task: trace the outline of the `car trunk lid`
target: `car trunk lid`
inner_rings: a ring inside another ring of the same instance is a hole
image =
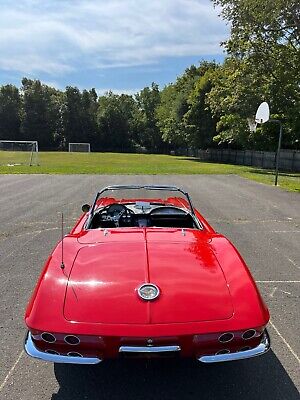
[[[182,232],[178,229],[149,229],[140,232],[133,240],[125,241],[128,234],[124,236],[120,234],[103,236],[103,233],[99,233],[102,243],[86,245],[81,248],[76,257],[69,277],[64,306],[64,315],[67,320],[82,322],[116,324],[160,324],[218,320],[227,319],[233,315],[233,310],[230,293],[222,270],[214,254],[210,248],[209,239],[199,231],[191,231]],[[160,290],[160,296],[152,302],[145,301],[138,297],[137,288],[146,282],[150,282],[158,286]]]
[[[137,296],[136,289],[140,285],[147,280],[147,261],[145,247],[145,243],[141,241],[133,243],[104,243],[92,246],[87,246],[80,249],[75,260],[69,277],[64,306],[64,315],[67,320],[80,322],[101,323],[106,323],[110,324],[119,323],[130,323],[143,324],[148,322],[147,315],[147,305]]]
[[[221,320],[230,318],[233,314],[233,308],[230,293],[222,270],[208,243],[199,241],[167,243],[152,241],[148,237],[148,242],[149,274],[151,282],[157,285],[161,289],[161,294],[159,298],[151,303],[151,322],[156,324],[169,323],[177,323],[202,321]]]

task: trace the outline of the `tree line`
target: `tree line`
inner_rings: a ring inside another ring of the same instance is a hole
[[[231,23],[231,36],[223,45],[227,53],[224,63],[201,61],[198,66],[192,65],[173,82],[160,89],[155,82],[134,95],[109,93],[99,96],[95,89],[83,90],[70,86],[63,90],[59,90],[32,79],[23,78],[21,88],[8,84],[0,87],[0,140],[37,140],[41,150],[66,149],[69,142],[89,142],[93,151],[135,151],[166,152],[179,147],[209,148],[214,147],[229,147],[240,149],[275,150],[278,138],[278,127],[274,124],[265,124],[252,133],[249,129],[248,120],[253,119],[257,106],[263,101],[268,101],[273,118],[281,120],[284,125],[283,148],[300,149],[300,6],[297,0],[213,0],[214,4],[222,7],[222,17]]]

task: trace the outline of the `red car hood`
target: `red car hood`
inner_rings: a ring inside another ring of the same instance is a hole
[[[187,240],[170,243],[164,240],[157,241],[152,233],[147,241],[145,239],[132,242],[108,242],[82,247],[77,254],[69,277],[64,306],[64,315],[67,320],[79,322],[117,324],[157,324],[220,320],[230,318],[233,314],[231,298],[223,272],[207,242],[196,240]],[[155,283],[160,289],[160,295],[156,300],[149,302],[140,299],[136,289],[145,282]]]

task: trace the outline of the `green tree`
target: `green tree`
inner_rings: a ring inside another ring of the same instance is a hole
[[[131,148],[132,144],[132,135],[133,117],[135,109],[135,103],[133,97],[125,94],[117,95],[110,91],[103,96],[99,97],[98,104],[97,120],[100,133],[100,139],[104,148],[111,150],[127,150]]]
[[[84,137],[84,141],[90,143],[93,149],[99,148],[100,144],[98,132],[97,120],[97,116],[98,104],[97,99],[98,97],[95,89],[88,90],[83,90],[82,95],[81,103],[82,103],[81,115],[82,137]]]
[[[21,109],[22,103],[20,95],[18,88],[12,85],[6,85],[0,87],[0,134],[2,140],[21,140],[20,132],[21,114]]]
[[[222,66],[215,70],[211,77],[212,87],[210,91],[207,95],[207,100],[210,108],[217,121],[217,129],[218,133],[214,138],[215,142],[221,144],[227,143],[242,147],[249,147],[251,139],[250,132],[247,123],[247,118],[253,118],[258,104],[262,101],[270,97],[269,92],[269,77],[263,76],[258,76],[254,67],[245,60],[237,59],[233,57],[229,57],[225,61]]]
[[[183,75],[177,78],[176,83],[166,86],[161,93],[161,103],[157,110],[158,123],[164,140],[176,147],[181,147],[206,146],[211,142],[211,138],[215,132],[215,122],[206,103],[206,96],[211,88],[211,81],[209,73],[216,68],[216,64],[204,61],[197,67],[193,65],[185,71]]]
[[[163,89],[161,93],[161,102],[159,106],[156,111],[158,120],[158,125],[160,129],[162,135],[162,139],[174,147],[187,147],[188,143],[187,135],[185,131],[185,127],[182,121],[182,118],[186,110],[186,97],[183,93],[178,92],[175,84],[170,84]]]
[[[81,102],[82,96],[80,90],[76,87],[67,86],[65,90],[64,96],[63,115],[63,121],[64,133],[65,147],[68,143],[85,142],[85,136],[83,127],[82,122],[82,106]]]
[[[23,77],[22,84],[23,102],[22,125],[22,132],[25,140],[38,140],[40,149],[50,149],[57,145],[57,140],[60,134],[61,124],[61,116],[60,112],[61,106],[58,100],[61,97],[59,91],[42,84],[39,80],[31,80]]]
[[[215,82],[215,90],[210,98],[212,108],[219,109],[222,130],[226,125],[231,132],[235,125],[230,125],[230,121],[235,121],[239,118],[244,118],[253,114],[260,101],[267,100],[270,104],[271,112],[280,117],[285,124],[284,145],[295,146],[299,145],[300,119],[300,76],[299,72],[300,52],[300,5],[298,1],[292,0],[276,0],[271,2],[267,0],[214,0],[213,3],[222,7],[222,17],[231,22],[231,36],[224,44],[230,58],[224,66],[222,78],[218,77]],[[259,132],[267,139],[263,143],[269,143],[273,149],[276,145],[277,135],[272,127],[265,125]],[[216,106],[217,98],[221,94],[220,103],[226,106],[220,111],[220,107]],[[255,137],[248,132],[249,138],[248,143],[255,143]],[[219,133],[224,139],[226,135],[226,129]],[[236,103],[236,111],[233,110],[233,103]],[[236,136],[234,140],[238,139],[236,132],[232,132]]]
[[[160,93],[159,88],[157,84],[153,82],[151,87],[146,87],[139,92],[135,97],[139,111],[139,115],[140,131],[138,135],[138,140],[139,144],[145,147],[150,150],[154,151],[158,151],[162,150],[164,146],[160,130],[158,126],[157,116],[156,111],[160,103]]]
[[[216,65],[212,64],[210,69],[207,70],[197,81],[193,90],[188,98],[188,104],[189,108],[183,119],[188,133],[187,137],[189,142],[192,147],[201,148],[206,148],[211,146],[213,138],[216,134],[216,118],[213,117],[211,110],[207,102],[207,96],[210,92],[212,88],[212,73],[215,69]]]

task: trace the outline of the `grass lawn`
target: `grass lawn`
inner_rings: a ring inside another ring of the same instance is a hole
[[[39,166],[31,166],[21,165],[7,166],[11,161],[18,162],[18,153],[15,158],[13,153],[5,152],[0,152],[0,174],[106,174],[234,174],[263,183],[272,185],[274,182],[274,172],[266,170],[245,166],[199,162],[196,158],[164,155],[140,154],[100,153],[77,153],[55,152],[39,152]],[[279,176],[279,183],[280,187],[293,191],[300,192],[300,174],[288,174],[286,173]]]

